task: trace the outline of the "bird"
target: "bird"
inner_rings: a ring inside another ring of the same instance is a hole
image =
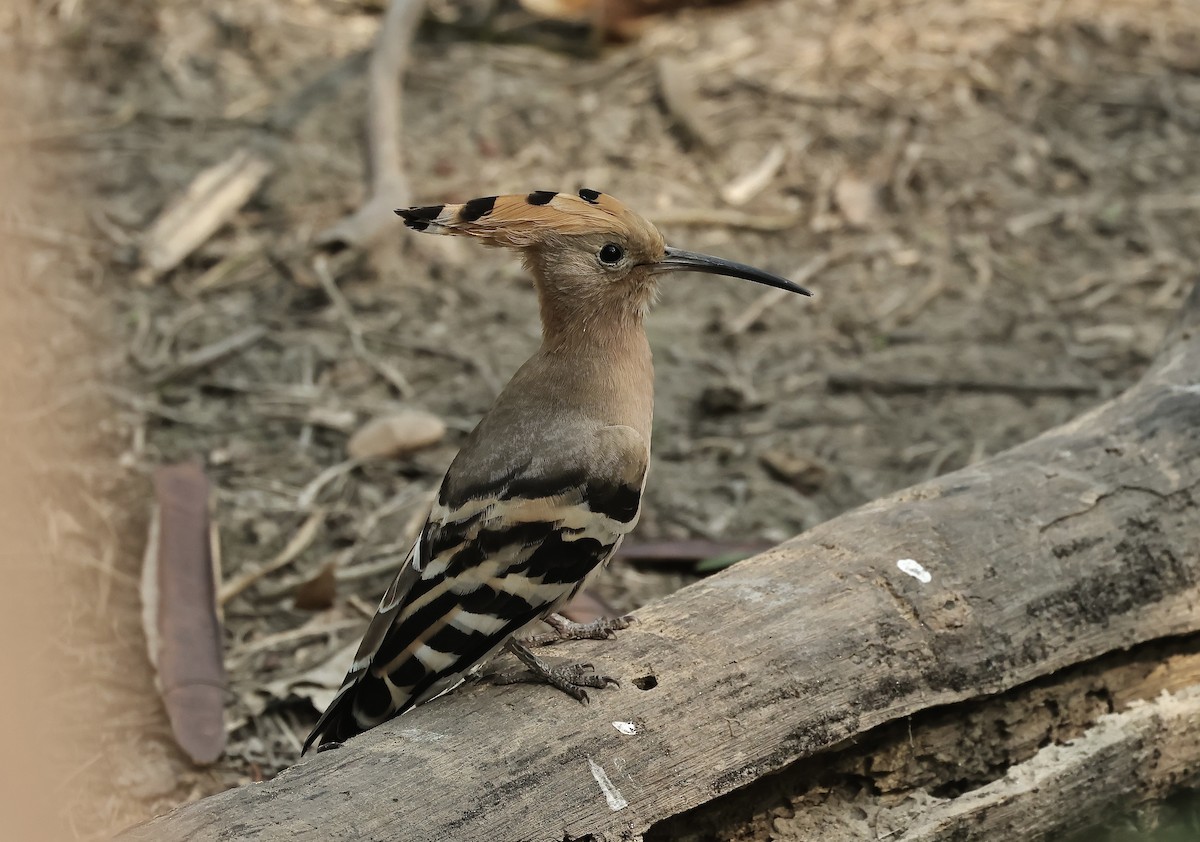
[[[603,639],[630,625],[630,616],[576,624],[556,613],[602,569],[638,520],[650,456],[653,392],[653,361],[643,322],[662,276],[680,271],[724,275],[804,295],[812,293],[787,279],[744,264],[667,246],[658,228],[609,194],[586,188],[575,193],[550,191],[480,197],[465,202],[396,209],[407,228],[424,233],[467,237],[487,246],[515,249],[535,282],[542,328],[541,346],[516,372],[465,441],[444,476],[424,526],[369,625],[341,687],[303,744],[336,745],[453,689],[504,647],[526,667],[528,679],[545,682],[586,703],[586,687],[603,688],[617,682],[583,664],[554,667],[535,655],[521,638],[542,621],[552,627],[551,639]]]

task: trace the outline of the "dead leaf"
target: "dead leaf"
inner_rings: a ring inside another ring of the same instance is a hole
[[[333,606],[336,595],[336,562],[330,561],[323,566],[314,576],[297,586],[294,597],[294,604],[297,609],[311,611],[325,610]]]
[[[378,417],[370,421],[353,434],[347,445],[347,451],[352,458],[362,460],[375,458],[394,457],[433,445],[442,439],[446,431],[445,423],[432,413],[416,410],[405,410],[392,415]]]
[[[298,698],[309,700],[317,710],[324,711],[335,697],[356,654],[359,644],[355,642],[335,652],[332,656],[306,672],[269,682],[261,688],[260,693],[266,694],[269,698],[282,702]]]
[[[177,744],[198,764],[214,762],[224,750],[226,734],[223,717],[224,692],[226,683],[208,512],[209,483],[198,462],[161,466],[154,475],[156,501],[144,563],[142,584],[143,620],[151,660],[157,670],[158,682]]]

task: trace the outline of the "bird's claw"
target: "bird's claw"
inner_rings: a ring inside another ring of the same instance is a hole
[[[557,688],[584,704],[589,703],[588,695],[583,688],[604,689],[610,686],[620,687],[620,681],[614,677],[593,673],[593,664],[570,664],[556,667],[548,667],[544,673],[535,669],[530,669],[496,674],[490,677],[493,683],[502,685],[518,683],[545,683]]]
[[[598,689],[604,689],[610,684],[620,687],[619,681],[612,677],[593,673],[593,664],[575,664],[558,667],[552,670],[560,675],[563,681],[578,688],[587,687]],[[582,701],[586,700],[586,694],[584,694]]]
[[[549,684],[585,704],[589,703],[589,698],[584,688],[604,689],[610,685],[620,686],[619,681],[613,677],[595,674],[593,663],[580,663],[557,666],[551,666],[533,654],[522,644],[512,641],[508,647],[528,669],[520,673],[497,676],[497,683],[533,682]]]
[[[552,627],[552,632],[534,635],[522,641],[526,646],[539,647],[570,640],[607,640],[615,638],[615,632],[628,628],[637,619],[629,614],[614,618],[602,617],[588,623],[575,623],[558,614],[551,614],[543,620]]]

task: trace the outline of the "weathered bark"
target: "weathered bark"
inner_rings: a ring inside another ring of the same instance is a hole
[[[898,842],[960,842],[964,840],[1056,842],[1107,820],[1110,814],[1142,801],[1164,797],[1180,787],[1200,785],[1200,634],[1147,644],[1074,666],[1002,693],[924,711],[879,727],[836,748],[795,763],[740,790],[652,826],[645,835],[646,842],[684,842],[770,839],[774,842],[856,842],[867,838]]]
[[[855,740],[880,726],[942,706],[1004,692],[1078,664],[1153,640],[1191,635],[1200,629],[1200,286],[1155,363],[1136,387],[1072,422],[986,461],[860,508],[638,612],[641,622],[611,643],[569,643],[561,652],[585,657],[624,679],[620,690],[593,692],[590,707],[576,706],[548,688],[479,686],[464,689],[286,771],[273,781],[232,791],[188,806],[130,832],[130,839],[372,839],[539,840],[636,838],[660,821],[697,807],[815,754]],[[1128,719],[1139,734],[1177,735],[1168,711]],[[938,839],[937,822],[958,820],[949,813],[927,817],[933,830],[892,838]],[[1051,800],[1043,792],[1031,805],[1032,828]],[[915,560],[931,579],[902,572],[900,560]],[[1071,793],[1071,771],[1044,781]],[[1106,720],[1084,739],[1104,740],[1115,725]],[[955,839],[997,838],[974,834],[968,821]],[[1180,690],[1179,705],[1195,705],[1194,692]],[[613,723],[633,723],[637,734],[625,735]],[[967,759],[977,750],[968,742],[959,749]],[[946,810],[969,809],[956,798]]]
[[[902,833],[893,837],[898,842],[949,842],[969,838],[996,840],[1036,840],[1063,829],[1082,830],[1106,814],[1114,802],[1136,794],[1165,795],[1182,785],[1194,786],[1200,779],[1196,761],[1200,754],[1200,686],[1192,686],[1175,695],[1164,695],[1122,713],[1106,715],[1082,737],[1067,744],[1049,746],[1032,759],[1011,768],[1003,778],[931,808]]]

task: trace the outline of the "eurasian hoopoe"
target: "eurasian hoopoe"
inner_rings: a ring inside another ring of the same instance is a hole
[[[667,247],[657,228],[610,196],[585,188],[574,195],[547,191],[473,199],[467,203],[397,209],[409,229],[474,237],[485,245],[517,248],[536,283],[543,331],[541,347],[516,373],[453,459],[428,519],[409,556],[382,599],[341,688],[305,743],[339,741],[375,726],[455,687],[467,672],[506,645],[535,677],[585,701],[584,687],[604,687],[613,679],[593,674],[587,665],[552,668],[515,637],[543,619],[563,638],[602,638],[629,624],[625,618],[580,626],[554,614],[602,568],[637,521],[650,453],[653,389],[651,353],[642,324],[660,273],[690,271],[731,276],[806,295],[811,293],[791,282],[746,265]]]

